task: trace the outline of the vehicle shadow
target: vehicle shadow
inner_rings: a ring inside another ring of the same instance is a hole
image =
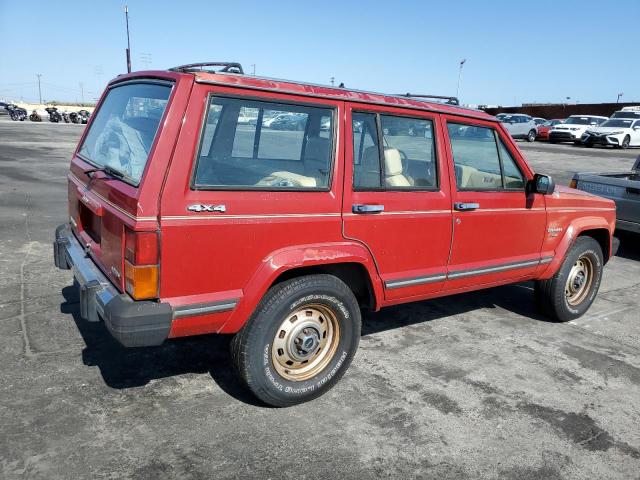
[[[76,286],[71,285],[61,290],[66,301],[60,305],[62,313],[71,314],[86,345],[81,353],[84,365],[98,367],[106,385],[115,389],[124,389],[143,386],[154,380],[191,373],[208,374],[225,393],[238,400],[255,406],[268,407],[253,396],[236,377],[228,352],[231,335],[204,335],[168,341],[160,347],[138,348],[124,348],[112,339],[102,322],[87,322],[80,317],[78,290]],[[386,308],[378,312],[364,313],[363,318],[362,337],[415,324],[433,321],[483,308],[502,308],[526,317],[544,320],[535,309],[531,284],[517,284],[447,297]]]
[[[82,358],[85,365],[98,367],[106,385],[115,389],[124,389],[143,386],[153,380],[191,373],[200,374],[209,374],[218,386],[227,394],[243,402],[257,406],[266,406],[254,397],[237,379],[228,353],[231,335],[204,335],[171,340],[158,347],[134,348],[124,348],[113,339],[102,322],[89,322],[80,318],[78,289],[74,286],[69,286],[61,290],[66,302],[61,305],[61,312],[71,314],[76,325],[86,345],[82,352]]]

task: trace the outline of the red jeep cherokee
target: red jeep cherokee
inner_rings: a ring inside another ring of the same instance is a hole
[[[198,64],[165,71],[138,72],[118,77],[108,85],[71,161],[68,177],[69,221],[55,230],[54,259],[60,269],[72,269],[80,289],[80,315],[90,321],[102,320],[115,339],[129,347],[159,345],[169,338],[210,333],[233,333],[232,356],[240,376],[254,394],[271,405],[285,406],[312,399],[327,391],[344,374],[359,344],[361,311],[533,279],[537,301],[550,318],[565,321],[581,316],[593,301],[601,281],[603,264],[612,256],[615,203],[581,191],[559,187],[547,176],[533,173],[510,136],[493,116],[447,103],[247,76],[238,64]],[[222,67],[216,71],[202,71],[203,67]]]

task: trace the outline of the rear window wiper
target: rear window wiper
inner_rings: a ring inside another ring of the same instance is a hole
[[[126,174],[108,165],[103,166],[94,168],[86,170],[82,173],[88,174],[89,178],[93,178],[93,174],[99,171],[103,172],[112,177],[120,179],[127,177]]]

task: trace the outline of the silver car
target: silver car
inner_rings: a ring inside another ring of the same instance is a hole
[[[537,134],[537,126],[534,120],[531,116],[522,114],[500,114],[496,117],[502,122],[506,129],[514,139],[525,139],[530,142],[535,141]]]

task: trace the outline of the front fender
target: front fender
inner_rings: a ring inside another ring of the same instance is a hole
[[[591,230],[603,229],[609,231],[609,252],[602,252],[609,255],[611,252],[611,238],[615,227],[604,216],[587,216],[578,218],[572,221],[566,229],[564,234],[555,247],[553,255],[553,259],[541,273],[538,279],[549,279],[559,270],[565,258],[568,251],[579,236],[584,232]]]
[[[357,263],[364,267],[369,276],[375,298],[376,308],[381,302],[384,295],[382,283],[377,272],[375,264],[368,250],[360,244],[353,242],[336,242],[325,244],[313,244],[288,247],[275,251],[263,260],[260,266],[243,289],[243,297],[225,324],[220,328],[219,333],[234,333],[241,329],[244,324],[249,318],[266,292],[278,277],[283,273],[293,269],[331,264]]]

